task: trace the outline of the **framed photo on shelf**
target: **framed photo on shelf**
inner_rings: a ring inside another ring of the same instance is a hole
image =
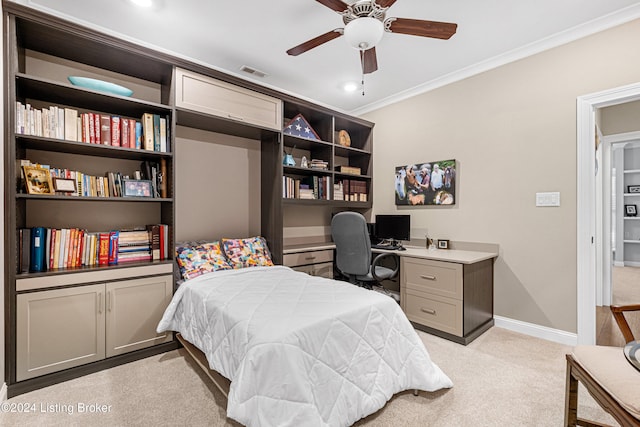
[[[637,209],[636,205],[625,205],[625,216],[629,217],[633,217],[637,216]]]
[[[72,193],[76,192],[76,181],[73,179],[60,178],[54,177],[53,180],[53,187],[55,192]]]
[[[438,242],[438,249],[449,249],[449,240],[440,239],[436,242]]]
[[[153,191],[152,182],[149,180],[133,180],[123,179],[123,197],[153,197]]]
[[[36,166],[30,166],[24,165],[23,169],[25,180],[26,189],[28,194],[52,194],[54,193],[52,180],[49,169],[47,169]]]
[[[640,185],[629,185],[628,187],[627,185],[628,193],[640,193]]]

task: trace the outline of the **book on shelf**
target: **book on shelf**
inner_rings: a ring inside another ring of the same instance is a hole
[[[340,200],[360,202],[367,202],[368,198],[367,187],[367,182],[358,180],[343,179],[339,182],[342,184],[342,190],[343,198],[341,199],[336,198],[336,194],[334,191],[334,200]]]
[[[127,148],[148,149],[152,151],[166,152],[170,151],[169,138],[168,117],[161,117],[157,114],[145,113],[142,117],[142,121],[130,118],[93,112],[80,112],[76,109],[66,107],[52,106],[40,109],[35,108],[29,103],[24,103],[16,100],[15,134],[28,135],[78,142],[116,146]],[[149,117],[151,121],[149,131],[146,133],[144,120]],[[146,141],[144,137],[150,137],[151,141]]]
[[[160,193],[160,197],[164,198],[168,198],[167,180],[168,182],[167,169],[167,163],[165,158],[160,158],[160,172],[158,176],[158,185]]]
[[[151,225],[146,225],[149,232],[150,244],[151,244],[152,258],[154,260],[160,260],[160,228],[158,224]]]
[[[118,263],[118,248],[119,230],[113,230],[109,232],[109,240],[108,263],[109,265],[113,265]]]
[[[30,266],[30,258],[31,252],[30,248],[31,242],[31,228],[18,229],[18,272],[23,273],[29,272]]]
[[[121,130],[121,142],[120,146],[125,148],[129,148],[129,140],[130,136],[129,123],[129,119],[124,118],[120,120]]]
[[[310,163],[310,167],[314,169],[327,170],[328,168],[328,162],[317,159],[312,159]]]
[[[109,257],[109,232],[101,232],[98,236],[98,252],[97,256],[98,260],[98,265],[108,265]]]
[[[111,119],[111,131],[110,146],[121,146],[121,122],[120,117],[116,116],[111,116],[110,121]]]
[[[357,167],[342,165],[338,167],[338,171],[342,173],[344,173],[356,175],[361,175],[361,168]]]
[[[143,130],[142,123],[136,120],[135,125],[135,148],[137,149],[141,149],[142,147],[143,135]]]
[[[154,128],[153,114],[149,113],[144,113],[142,117],[143,141],[144,142],[143,147],[145,150],[154,151],[154,133],[153,126]]]
[[[64,139],[71,141],[78,141],[77,129],[77,125],[78,111],[74,109],[68,108],[64,108]]]
[[[100,116],[100,140],[103,145],[110,145],[111,139],[111,116],[102,114]]]
[[[16,266],[18,273],[39,272],[68,268],[70,269],[98,265],[103,266],[129,262],[138,262],[169,259],[171,255],[171,236],[170,227],[165,224],[153,224],[147,226],[124,230],[112,230],[108,232],[94,232],[90,233],[83,229],[77,228],[68,228],[60,229],[40,227],[22,228],[17,231],[18,239],[17,264]]]
[[[167,146],[168,148],[167,139],[167,119],[164,117],[159,117],[159,151],[162,152],[167,152]]]

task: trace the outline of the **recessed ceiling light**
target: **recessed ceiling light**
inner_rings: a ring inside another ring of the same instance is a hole
[[[358,84],[354,82],[348,82],[343,85],[343,89],[347,92],[353,92],[357,90],[358,88]]]
[[[152,5],[152,0],[129,0],[133,3],[138,6],[143,7],[151,7]]]

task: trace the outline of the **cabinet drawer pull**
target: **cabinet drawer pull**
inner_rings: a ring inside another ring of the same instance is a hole
[[[108,292],[107,293],[107,309],[110,313],[112,310],[112,292],[110,291]]]
[[[97,296],[98,302],[98,314],[102,314],[103,299],[103,295],[102,292],[99,292]]]
[[[317,258],[314,256],[308,256],[304,258],[306,259],[304,260],[313,260]]]
[[[233,114],[228,114],[228,116],[229,118],[241,121],[244,121],[244,117],[232,115]]]
[[[436,311],[432,309],[421,308],[421,311],[428,314],[435,315],[436,313]]]
[[[431,280],[436,280],[436,277],[431,275],[421,275],[420,277],[424,279]]]

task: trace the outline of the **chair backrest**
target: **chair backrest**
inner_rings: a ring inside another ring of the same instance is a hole
[[[369,271],[371,263],[371,245],[366,220],[363,215],[355,212],[340,212],[333,217],[331,223],[331,231],[333,240],[336,246],[336,266],[343,274],[350,275],[366,275]]]
[[[622,333],[626,343],[628,343],[635,340],[635,338],[628,321],[623,314],[626,312],[635,312],[640,311],[640,304],[630,304],[628,305],[614,305],[610,307],[612,313]]]

